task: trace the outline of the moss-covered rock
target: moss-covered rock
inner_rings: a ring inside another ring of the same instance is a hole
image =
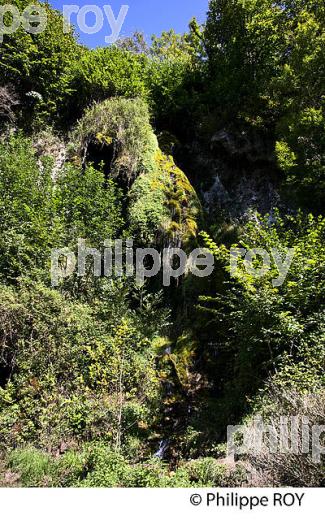
[[[150,171],[144,172],[137,178],[130,191],[129,217],[132,231],[140,240],[149,244],[155,242],[166,245],[182,246],[186,247],[196,238],[198,230],[198,223],[202,214],[201,204],[195,191],[185,174],[176,166],[171,156],[166,156],[159,149],[154,155],[155,167]]]
[[[182,336],[179,337],[172,352],[169,357],[173,365],[178,378],[179,382],[184,389],[190,389],[192,382],[193,374],[191,371],[193,368],[194,361],[197,350],[198,345],[197,341],[193,336],[190,331],[185,331]]]
[[[129,191],[129,215],[130,231],[137,240],[147,245],[154,244],[187,247],[196,237],[198,229],[198,222],[202,214],[199,198],[185,174],[176,166],[172,157],[165,154],[159,149],[158,142],[150,123],[149,111],[145,102],[139,99],[112,98],[96,104],[86,111],[73,133],[72,138],[74,151],[82,164],[92,160],[90,150],[93,149],[93,154],[99,166],[101,159],[107,162],[105,173],[117,177],[127,179]]]
[[[110,98],[100,103],[95,104],[87,110],[78,123],[72,135],[72,139],[77,155],[83,163],[90,159],[89,152],[91,146],[96,147],[97,152],[107,150],[107,155],[110,159],[110,175],[117,177],[124,176],[130,181],[137,177],[138,173],[150,171],[154,168],[154,156],[158,148],[157,139],[150,124],[150,117],[147,104],[141,99]]]

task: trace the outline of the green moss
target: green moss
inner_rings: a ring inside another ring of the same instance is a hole
[[[78,123],[71,136],[80,157],[86,157],[88,147],[90,143],[96,144],[100,147],[113,147],[112,175],[118,176],[122,174],[131,180],[142,172],[150,172],[154,167],[154,155],[158,148],[158,143],[150,124],[150,116],[147,104],[142,99],[111,98],[95,104],[87,110]]]
[[[197,236],[198,224],[202,214],[202,209],[197,194],[186,176],[175,164],[171,156],[166,156],[159,149],[155,154],[155,166],[151,171],[142,173],[135,182],[130,192],[129,218],[133,233],[146,243],[151,243],[155,240],[162,243],[182,244],[185,248]]]
[[[170,359],[174,367],[178,377],[179,381],[184,388],[189,387],[191,383],[191,376],[190,372],[193,365],[194,360],[197,349],[197,341],[193,337],[190,331],[189,332],[185,332],[178,339],[171,355],[170,354]]]

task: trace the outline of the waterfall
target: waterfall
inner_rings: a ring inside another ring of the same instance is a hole
[[[162,460],[164,457],[167,449],[169,445],[169,441],[165,440],[162,440],[159,445],[159,449],[158,450],[155,454],[154,457],[158,458]]]

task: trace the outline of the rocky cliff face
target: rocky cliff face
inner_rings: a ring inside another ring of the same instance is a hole
[[[195,138],[192,143],[184,146],[179,144],[175,147],[175,153],[176,161],[188,175],[192,183],[199,193],[207,213],[213,216],[220,211],[227,217],[238,219],[246,218],[251,212],[256,210],[262,213],[268,212],[280,203],[278,188],[281,177],[277,168],[274,153],[274,145],[269,138],[262,136],[256,131],[229,129],[222,129],[210,135],[209,139]]]

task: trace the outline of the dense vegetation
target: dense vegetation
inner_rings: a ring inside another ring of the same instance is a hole
[[[33,36],[21,29],[4,37],[0,50],[0,479],[3,486],[225,486],[248,485],[324,486],[324,460],[315,465],[311,455],[261,454],[231,463],[224,457],[228,424],[252,424],[257,415],[274,424],[281,415],[308,417],[313,425],[324,424],[325,358],[324,296],[325,282],[325,162],[325,8],[322,0],[210,0],[207,22],[201,28],[193,18],[187,34],[179,35],[172,30],[152,39],[150,46],[139,32],[109,47],[91,50],[79,45],[73,31],[62,33],[62,16],[45,3],[49,21],[44,32]],[[165,289],[159,276],[140,286],[134,276],[95,277],[90,263],[83,277],[73,275],[51,286],[51,251],[66,247],[75,252],[80,238],[102,251],[105,240],[132,239],[138,247],[181,247],[187,252],[198,246],[207,247],[215,258],[215,272],[207,279],[188,274]],[[282,252],[294,247],[294,260],[282,284],[271,283],[279,275],[274,263],[262,276],[254,277],[240,260],[235,278],[229,271],[231,247]],[[22,11],[28,0],[13,1]]]

